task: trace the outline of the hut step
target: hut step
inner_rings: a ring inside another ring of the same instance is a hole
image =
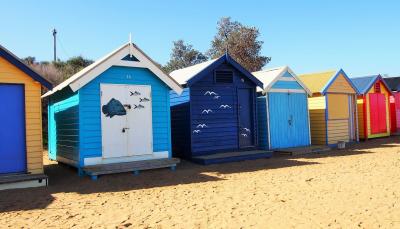
[[[176,166],[180,161],[178,158],[168,158],[164,159],[158,159],[138,161],[128,162],[116,163],[96,165],[86,166],[82,168],[85,174],[90,176],[92,180],[97,180],[99,175],[112,174],[118,173],[131,172],[135,175],[137,175],[143,170],[148,170],[152,169],[165,168],[170,167],[173,171]]]

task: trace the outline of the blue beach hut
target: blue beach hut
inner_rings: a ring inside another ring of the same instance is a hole
[[[171,92],[172,145],[174,154],[204,164],[226,162],[265,157],[270,157],[270,154],[264,151],[257,151],[258,146],[256,102],[256,87],[262,87],[262,82],[255,77],[234,60],[228,53],[218,58],[186,68],[174,71],[170,75],[185,88],[182,95],[178,96],[175,92]]]
[[[169,93],[170,89],[179,94],[183,91],[180,85],[165,73],[142,51],[134,43],[127,43],[79,72],[44,95],[44,97],[49,97],[48,118],[49,122],[49,158],[64,163],[77,167],[80,174],[86,174],[91,175],[93,179],[102,174],[132,171],[136,172],[140,170],[163,167],[173,167],[180,161],[171,157],[171,137]]]
[[[311,93],[307,87],[303,84],[288,66],[253,72],[253,74],[264,84],[264,88],[259,90],[263,95],[257,98],[259,141],[260,147],[267,149],[274,149],[298,147],[308,146],[311,144],[309,115],[307,98]]]

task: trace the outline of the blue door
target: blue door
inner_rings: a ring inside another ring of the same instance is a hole
[[[291,144],[288,136],[289,132],[289,116],[290,118],[289,109],[289,97],[288,93],[269,93],[268,96],[269,125],[270,147],[271,149],[284,148],[290,147]]]
[[[273,149],[295,147],[304,146],[309,145],[309,128],[308,119],[307,96],[305,93],[269,93],[269,112],[270,116],[269,120],[270,126],[269,130],[270,132],[270,148]]]
[[[13,84],[0,84],[0,128],[0,174],[13,173],[20,173],[26,171],[26,152],[25,129],[25,119],[24,96],[24,86]]]
[[[253,96],[252,89],[248,89],[240,88],[238,91],[238,101],[239,135],[239,148],[243,148],[250,147],[254,146],[254,137],[253,114]]]
[[[306,93],[292,93],[288,95],[289,97],[288,102],[289,100],[289,132],[288,137],[291,147],[306,146],[310,144],[310,140],[308,116],[307,97]]]

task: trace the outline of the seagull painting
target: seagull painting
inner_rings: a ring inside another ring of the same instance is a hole
[[[220,108],[227,109],[231,108],[231,106],[227,105],[220,105],[219,109]]]
[[[205,124],[199,124],[195,127],[198,128],[202,128],[209,127]]]
[[[247,132],[251,132],[250,129],[246,128],[242,128]]]
[[[218,96],[218,94],[213,91],[206,91],[204,95]]]
[[[213,97],[215,98],[213,99],[218,99],[222,96],[217,95]]]
[[[245,134],[241,134],[243,137],[247,137],[249,135]]]
[[[201,130],[192,130],[194,131],[192,132],[197,134],[201,132]]]
[[[206,109],[202,111],[202,114],[206,113],[207,114],[214,112],[210,109]]]
[[[136,91],[132,92],[130,90],[130,96],[142,95],[139,93],[141,92]]]

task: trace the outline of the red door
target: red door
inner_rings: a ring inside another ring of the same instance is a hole
[[[371,93],[370,95],[369,93],[370,113],[370,120],[371,134],[375,134],[384,133],[386,132],[386,124],[387,126],[386,117],[386,101],[385,96],[384,94],[376,93]]]
[[[395,93],[395,119],[396,123],[395,130],[396,132],[398,128],[399,130],[400,124],[400,93],[398,92],[399,93]]]

